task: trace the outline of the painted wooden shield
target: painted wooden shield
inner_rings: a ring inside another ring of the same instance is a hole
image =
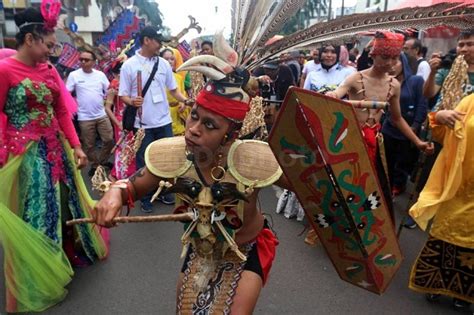
[[[383,293],[398,269],[402,260],[402,256],[391,219],[373,166],[370,160],[352,105],[320,94],[297,88],[291,88],[288,92],[271,133],[269,143],[305,211],[307,218],[317,233],[325,249],[341,278],[355,285],[378,294]]]

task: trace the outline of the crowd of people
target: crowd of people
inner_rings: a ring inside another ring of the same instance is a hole
[[[115,59],[108,74],[97,69],[97,57],[94,51],[83,50],[80,55],[80,68],[71,72],[64,81],[48,59],[55,45],[54,24],[33,7],[15,15],[17,48],[0,60],[0,175],[3,185],[0,194],[0,242],[4,249],[8,312],[42,311],[60,302],[66,295],[65,286],[71,281],[74,267],[85,267],[108,256],[108,230],[99,227],[112,227],[124,204],[130,207],[139,199],[142,213],[153,213],[152,196],[167,205],[176,204],[176,214],[195,208],[210,217],[188,224],[183,239],[185,260],[178,286],[178,310],[185,312],[197,306],[189,305],[189,299],[204,299],[201,309],[222,308],[237,313],[251,313],[270,270],[278,241],[256,205],[260,188],[274,184],[286,189],[280,194],[277,211],[302,220],[304,212],[266,142],[242,142],[238,136],[255,95],[264,98],[266,128],[270,132],[279,108],[290,86],[296,86],[339,99],[389,102],[389,109],[355,109],[367,150],[395,225],[392,200],[406,190],[408,179],[413,180],[420,196],[409,212],[405,227],[427,229],[428,222],[432,221],[429,237],[411,272],[409,288],[426,294],[431,302],[443,295],[451,296],[456,309],[468,309],[474,299],[472,262],[474,255],[474,155],[472,141],[474,134],[474,29],[462,31],[458,39],[455,59],[447,67],[443,56],[435,53],[426,61],[426,49],[418,39],[387,31],[377,33],[362,51],[325,43],[318,49],[285,53],[249,73],[240,72],[230,57],[215,52],[232,53],[231,47],[213,47],[213,42],[203,41],[199,55],[206,59],[184,61],[178,49],[163,46],[166,40],[155,26],[145,26],[138,35],[140,47],[132,57]],[[81,171],[88,163],[90,180],[100,167],[108,171],[110,187],[98,204],[89,196]],[[216,256],[232,265],[233,276],[218,284],[232,293],[233,301],[222,295],[204,296],[213,275],[208,266],[219,269]],[[190,70],[200,73],[204,86],[199,93],[194,93]],[[92,218],[97,224],[65,226],[68,219]],[[241,152],[251,152],[251,163],[235,163],[238,146]],[[128,149],[140,131],[144,134],[135,152]],[[317,245],[317,233],[311,229],[305,241]],[[220,230],[218,239],[209,231],[216,221]],[[131,126],[125,124],[127,110],[133,110]]]

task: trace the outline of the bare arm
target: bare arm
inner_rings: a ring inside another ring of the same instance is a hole
[[[112,186],[104,195],[95,206],[91,213],[96,223],[99,225],[107,227],[111,227],[115,225],[112,221],[114,217],[118,216],[123,205],[128,203],[129,200],[137,200],[146,195],[151,190],[155,188],[159,185],[160,178],[154,175],[145,167],[139,170],[129,178],[129,182],[126,189]]]
[[[109,89],[105,102],[105,110],[109,118],[115,126],[119,127],[118,128],[122,129],[122,125],[121,124],[116,117],[113,112],[112,107],[116,93],[116,91],[110,90]]]
[[[169,91],[172,96],[178,101],[184,103],[185,103],[187,99],[178,89],[174,89]]]
[[[424,84],[423,90],[423,94],[427,99],[431,99],[432,98],[440,91],[441,87],[435,83],[435,77],[438,69],[441,63],[440,55],[438,54],[433,54],[432,58],[429,60],[429,64],[431,69],[431,71],[429,75]]]
[[[307,76],[307,73],[303,73],[300,79],[299,86],[300,88],[304,88],[304,84]]]

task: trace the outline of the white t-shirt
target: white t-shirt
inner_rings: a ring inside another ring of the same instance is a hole
[[[333,90],[339,86],[348,76],[356,71],[356,69],[352,67],[345,67],[341,65],[337,64],[327,70],[321,67],[318,69],[309,73],[304,83],[304,89],[315,91],[319,91],[323,88],[327,88],[329,90]]]
[[[418,66],[416,75],[422,76],[425,81],[426,81],[431,71],[431,68],[429,64],[426,60],[424,60],[420,62]]]
[[[314,60],[312,60],[305,63],[303,68],[302,73],[307,75],[310,72],[317,70],[317,69],[321,68],[321,65],[314,62]]]
[[[170,65],[165,59],[158,57],[147,58],[142,56],[138,50],[135,55],[126,61],[122,66],[120,74],[119,96],[128,96],[133,98],[137,96],[137,72],[141,71],[142,90],[143,89],[151,73],[157,58],[159,58],[159,65],[153,80],[147,92],[144,97],[144,102],[142,106],[141,125],[138,114],[135,123],[135,128],[155,128],[164,126],[172,122],[166,93],[166,89],[173,90],[177,88],[176,82]]]
[[[92,120],[106,116],[104,104],[104,98],[109,85],[109,81],[103,72],[93,69],[91,73],[85,73],[82,69],[78,69],[69,74],[66,85],[67,89],[71,92],[76,91],[76,98],[78,105],[78,121],[85,121]]]

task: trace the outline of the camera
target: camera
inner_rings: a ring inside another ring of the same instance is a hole
[[[267,83],[261,85],[261,90],[263,93],[267,93],[271,92],[271,85]]]
[[[449,53],[445,55],[440,57],[441,61],[442,60],[440,65],[439,68],[448,69],[450,69],[456,57],[457,57],[455,53]]]

